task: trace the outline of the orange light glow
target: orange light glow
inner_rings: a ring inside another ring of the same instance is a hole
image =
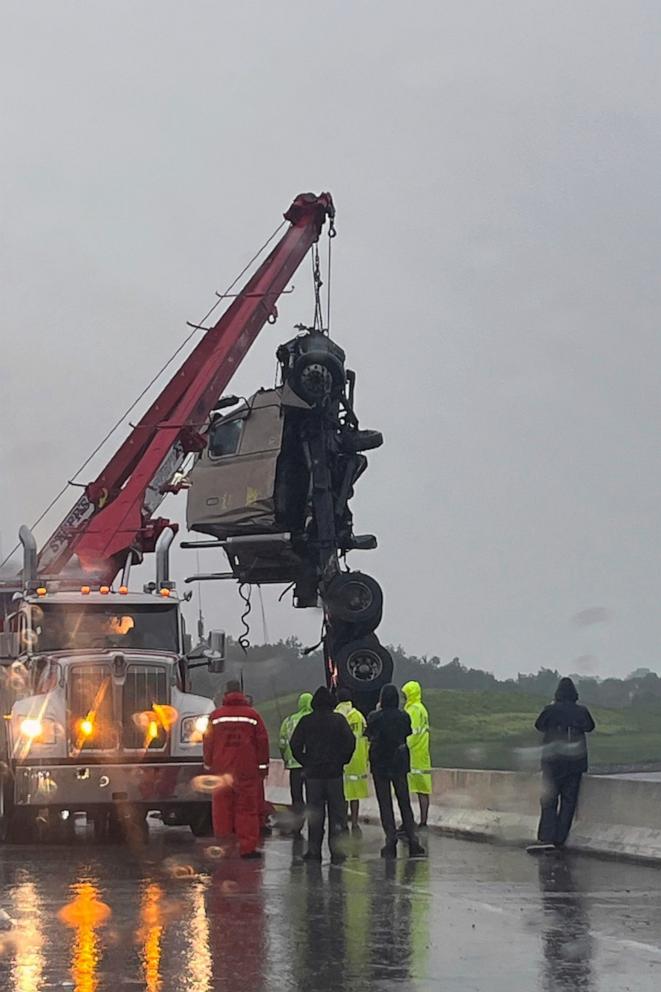
[[[80,591],[82,595],[89,595],[91,590],[89,585],[85,585],[83,587],[82,585]]]
[[[96,715],[103,702],[105,696],[111,681],[109,676],[100,685],[98,689],[91,709],[88,711],[87,716],[76,725],[76,739],[74,747],[74,753],[80,752],[86,740],[92,734],[87,734],[83,728],[83,724],[90,723],[94,732],[96,720]]]
[[[118,590],[119,594],[123,595],[127,595],[129,591],[127,586],[123,585],[121,585]]]
[[[105,626],[105,630],[109,634],[117,636],[124,636],[132,630],[135,626],[135,622],[133,617],[129,615],[113,616],[109,618]]]
[[[73,949],[71,970],[76,992],[95,992],[98,985],[98,967],[100,959],[99,941],[96,930],[107,923],[111,915],[110,907],[100,900],[98,889],[90,881],[74,885],[75,897],[70,903],[62,908],[57,915],[60,921],[76,931]]]
[[[162,979],[160,971],[161,959],[161,945],[165,919],[162,907],[163,892],[159,885],[153,883],[148,885],[142,897],[141,914],[141,926],[138,936],[143,945],[142,960],[146,992],[159,992],[162,986]]]
[[[99,590],[100,594],[104,595],[108,595],[110,591],[109,587],[107,586],[101,586]]]
[[[36,590],[36,594],[40,597],[44,597],[47,593],[47,589],[44,587],[38,587]]]
[[[168,732],[176,722],[178,718],[178,712],[175,707],[165,704],[161,704],[153,703],[153,710],[161,725],[166,732]]]
[[[160,595],[165,598],[171,597],[170,596],[172,591],[168,588],[161,588],[160,591]]]
[[[94,729],[94,724],[93,720],[88,717],[80,722],[80,732],[86,737],[92,736]]]
[[[159,728],[158,724],[156,720],[150,720],[148,725],[147,736],[150,742],[151,741],[157,738],[159,733]]]

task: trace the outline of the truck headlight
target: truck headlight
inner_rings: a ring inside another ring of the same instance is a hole
[[[54,720],[45,718],[43,719],[31,718],[29,717],[22,720],[19,727],[21,735],[29,739],[33,744],[42,745],[51,745],[55,743],[56,735],[56,725]]]
[[[182,720],[181,731],[181,740],[185,743],[200,743],[207,729],[209,718],[207,714],[197,716],[187,717]]]

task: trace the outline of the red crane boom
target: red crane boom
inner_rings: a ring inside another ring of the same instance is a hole
[[[138,561],[143,553],[153,551],[156,539],[170,521],[152,517],[167,493],[173,491],[171,481],[190,452],[199,451],[205,442],[199,432],[262,327],[275,311],[275,303],[312,245],[318,240],[325,220],[335,217],[331,194],[300,194],[284,215],[291,225],[216,324],[209,329],[95,480],[86,487],[84,493],[47,542],[39,555],[39,575],[58,575],[75,553],[83,567],[102,583],[110,583],[132,551]]]

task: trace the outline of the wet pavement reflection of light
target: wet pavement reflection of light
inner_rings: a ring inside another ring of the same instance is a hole
[[[13,992],[40,992],[54,988],[101,992],[132,988],[153,992],[272,992],[393,992],[454,992],[652,992],[661,977],[661,870],[570,857],[535,860],[520,852],[431,836],[429,861],[383,862],[379,857],[380,835],[369,828],[342,868],[301,864],[301,846],[276,836],[267,843],[265,864],[223,858],[213,844],[194,840],[185,830],[154,828],[147,847],[131,849],[88,842],[79,834],[71,845],[58,847],[4,847],[0,861],[0,907],[7,915],[0,930],[0,988]]]

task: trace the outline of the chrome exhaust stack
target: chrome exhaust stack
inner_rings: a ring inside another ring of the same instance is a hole
[[[134,551],[129,551],[125,562],[120,581],[121,586],[128,588],[131,569],[134,559]]]
[[[155,546],[156,564],[156,590],[174,588],[174,583],[170,581],[170,571],[169,550],[176,533],[170,526],[163,530],[158,539]]]
[[[22,525],[19,530],[19,539],[23,549],[23,558],[22,581],[24,588],[29,591],[34,591],[38,584],[37,570],[38,560],[38,552],[36,540],[30,528],[26,525]]]

